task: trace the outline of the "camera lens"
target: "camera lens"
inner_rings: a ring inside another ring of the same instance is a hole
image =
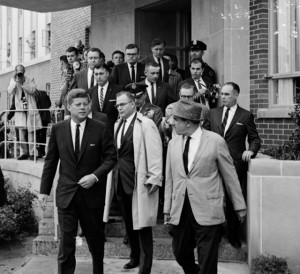
[[[19,73],[16,75],[20,78],[24,76],[24,74],[23,73]]]

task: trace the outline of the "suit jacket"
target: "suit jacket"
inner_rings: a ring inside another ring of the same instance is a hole
[[[54,177],[56,172],[58,162],[60,159],[59,175],[56,193],[56,203],[58,208],[65,208],[68,206],[79,187],[77,182],[86,175],[93,173],[99,179],[90,189],[81,189],[86,203],[89,208],[96,208],[103,207],[105,199],[106,183],[106,176],[116,163],[116,150],[110,137],[107,133],[105,124],[95,120],[87,118],[84,133],[82,139],[80,153],[78,161],[76,161],[71,132],[70,119],[61,122],[53,125],[49,142],[48,151],[45,160],[41,182],[40,193],[49,195],[53,184]]]
[[[167,83],[168,83],[169,74],[168,76],[169,69],[169,61],[165,58],[163,57],[161,58],[163,62],[163,71],[164,73],[163,78],[162,80],[160,76],[159,79],[159,80],[164,82]],[[149,55],[144,58],[143,58],[141,62],[145,65],[150,62],[154,62],[158,64],[155,60],[153,56],[153,54]]]
[[[99,102],[98,89],[98,85],[90,89],[90,92],[92,100],[92,109],[93,111],[105,113],[107,116],[108,124],[111,134],[113,134],[114,124],[118,118],[118,111],[115,107],[116,101],[116,94],[121,91],[122,87],[113,83],[109,82],[109,83],[105,97],[102,111],[101,111]]]
[[[207,63],[203,62],[202,67],[203,68],[202,77],[203,80],[209,88],[214,84],[216,83],[216,76],[215,72]],[[185,79],[187,79],[191,77],[190,66],[187,66],[185,72]]]
[[[153,120],[158,128],[161,123],[163,115],[162,110],[157,106],[150,104],[152,103],[146,102],[145,103],[139,111],[140,113],[149,118]]]
[[[157,106],[160,107],[163,112],[164,114],[166,106],[176,101],[176,98],[173,97],[172,89],[168,83],[160,82],[162,81],[157,81],[156,84],[156,99],[152,104]],[[147,92],[147,95],[146,102],[150,103],[150,100]],[[141,84],[145,84],[145,80],[140,82]]]
[[[252,113],[238,106],[237,105],[237,109],[229,127],[225,134],[224,138],[229,148],[230,154],[234,161],[235,165],[239,163],[248,165],[242,159],[242,155],[246,148],[245,142],[247,137],[249,145],[249,149],[254,153],[253,157],[255,157],[261,146],[261,141],[258,134]],[[210,109],[202,126],[206,129],[222,135],[222,123],[223,107],[219,107],[214,109]]]
[[[224,198],[222,179],[224,180],[225,186],[235,210],[241,210],[246,209],[246,206],[236,172],[226,144],[223,138],[217,134],[203,129],[200,143],[191,167],[187,176],[184,169],[183,160],[183,136],[179,135],[173,137],[168,146],[165,189],[164,214],[170,214],[171,218],[170,223],[177,226],[179,223],[186,192],[188,193],[192,211],[195,218],[198,223],[205,226],[221,224],[225,221],[223,206]]]
[[[129,70],[127,62],[126,63],[120,64],[114,67],[111,74],[111,81],[116,84],[121,86],[124,87],[128,84],[132,82],[131,79]],[[136,80],[135,82],[138,82],[143,80],[144,78],[145,80],[145,73],[144,75],[145,68],[144,64],[140,63],[137,63]]]
[[[88,78],[87,80],[88,74],[88,70],[83,70],[74,74],[74,77],[70,85],[70,90],[77,88],[81,88],[87,91],[88,89]]]
[[[162,145],[160,136],[157,128],[153,121],[145,117],[141,113],[137,113],[133,128],[133,137],[134,161],[135,166],[134,187],[132,199],[132,209],[133,229],[137,230],[142,228],[156,225],[159,198],[158,191],[149,195],[149,187],[152,185],[162,186]],[[115,135],[114,139],[116,145],[116,138],[122,124],[122,119],[119,119],[115,125]],[[126,132],[123,143],[127,141],[129,133]],[[118,176],[118,164],[115,170],[115,176]],[[116,177],[114,188],[117,188],[118,179]],[[111,191],[107,192],[113,195]]]

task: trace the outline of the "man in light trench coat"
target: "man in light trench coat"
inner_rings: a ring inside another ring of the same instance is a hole
[[[120,118],[115,125],[115,130],[114,141],[117,148],[118,161],[114,171],[114,186],[123,216],[131,250],[130,257],[130,261],[124,265],[124,269],[130,269],[139,266],[139,273],[150,273],[152,265],[153,247],[152,226],[156,226],[159,194],[158,187],[162,186],[162,145],[160,136],[157,128],[154,122],[150,119],[137,112],[133,95],[129,92],[123,91],[117,94],[116,103],[116,107],[119,112]],[[130,89],[144,89],[137,84],[130,87]],[[108,193],[112,193],[108,188]]]

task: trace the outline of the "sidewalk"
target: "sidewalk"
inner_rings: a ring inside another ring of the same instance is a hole
[[[35,256],[21,269],[13,273],[15,274],[56,274],[57,272],[56,256]],[[129,273],[133,274],[138,273],[138,268],[127,270],[123,269],[123,265],[127,263],[129,259],[120,259],[104,258],[104,274],[116,274]],[[182,274],[183,272],[177,263],[173,260],[153,260],[152,274]],[[249,270],[247,264],[231,263],[218,263],[218,274],[249,274]],[[92,273],[92,263],[90,258],[78,257],[77,262],[75,274],[85,274]]]

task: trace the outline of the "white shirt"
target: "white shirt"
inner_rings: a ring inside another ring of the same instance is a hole
[[[136,113],[135,111],[131,116],[129,116],[126,120],[124,131],[124,137],[126,133]],[[117,148],[119,149],[121,146],[121,137],[123,129],[124,123],[122,123],[119,129],[117,139]]]
[[[87,80],[89,90],[91,87],[91,78],[94,72],[94,71],[89,68],[88,67]],[[96,80],[94,76],[94,87],[96,84]]]
[[[190,170],[193,164],[193,161],[194,159],[200,143],[202,134],[202,130],[199,126],[191,136],[188,155],[188,170]],[[185,145],[187,140],[187,136],[183,136],[184,140],[183,145],[182,152],[184,152]]]
[[[105,95],[106,97],[107,89],[109,84],[108,80],[107,83],[102,87],[100,85],[98,85],[98,94],[99,102],[99,106],[101,106],[100,103],[100,98],[101,88],[104,88],[103,89],[103,102],[104,104]]]
[[[71,130],[73,145],[74,150],[75,152],[75,147],[76,131],[76,125],[77,125],[71,118]],[[82,139],[86,123],[86,120],[84,120],[84,121],[80,123],[79,131],[80,133],[79,143],[79,147],[81,147]]]
[[[237,109],[237,104],[231,107],[230,108],[227,121],[224,132],[224,137],[226,133],[226,132],[228,129],[234,116]],[[222,123],[225,116],[226,110],[227,112],[227,108],[225,105],[223,108]]]
[[[158,62],[158,58],[157,58],[153,56],[154,59],[156,63],[158,63],[160,65],[162,74],[162,79],[164,76],[164,67],[163,60],[164,59],[160,58],[160,63]]]
[[[132,78],[132,69],[131,66],[133,65],[127,62],[128,67],[130,75],[131,80]],[[135,74],[135,81],[136,83],[137,69],[137,63],[136,63],[132,66],[134,66]]]
[[[147,79],[146,77],[145,82],[145,84],[148,86],[147,89],[148,96],[151,103],[152,105],[153,103],[152,94],[151,90],[152,86],[151,87],[152,82],[151,84]],[[153,83],[154,92],[155,98],[156,96],[156,83]]]

